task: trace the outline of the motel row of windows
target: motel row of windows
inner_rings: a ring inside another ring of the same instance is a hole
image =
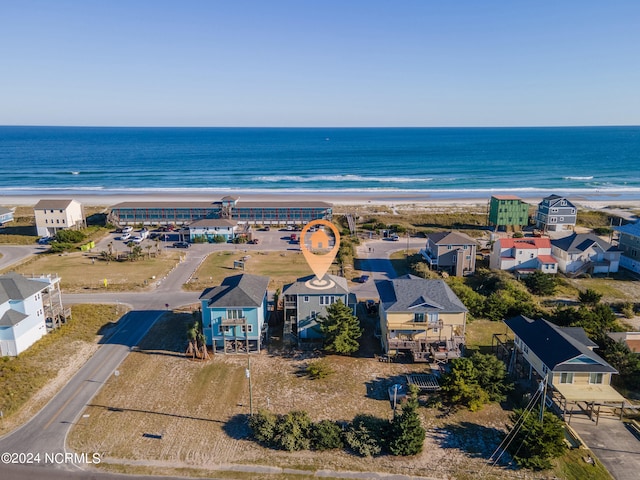
[[[56,224],[61,224],[59,223],[65,224],[65,219],[62,219],[62,222],[60,222],[60,219],[56,219]],[[45,219],[45,224],[49,224],[48,219]],[[54,223],[52,218],[51,224],[53,224]]]
[[[226,326],[219,325],[218,328],[218,334],[221,335],[225,333],[229,333],[232,332],[232,328],[235,328],[235,326],[224,325]],[[253,325],[248,324],[250,325],[244,325],[240,326],[241,328],[241,332],[244,333],[253,333]]]

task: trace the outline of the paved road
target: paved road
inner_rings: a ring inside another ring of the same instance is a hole
[[[0,270],[8,267],[30,256],[44,251],[50,247],[46,246],[37,245],[29,246],[14,246],[0,245],[0,253],[2,256],[0,259]]]
[[[66,436],[72,425],[81,422],[80,414],[93,397],[111,377],[117,367],[127,356],[132,346],[136,346],[152,325],[165,312],[152,310],[130,312],[121,319],[118,328],[109,338],[105,339],[103,345],[53,399],[35,416],[26,424],[0,440],[0,452],[40,454],[41,462],[49,455],[64,453]],[[69,469],[75,466],[70,463],[57,464],[53,462],[46,464],[42,462],[41,466],[58,469]]]

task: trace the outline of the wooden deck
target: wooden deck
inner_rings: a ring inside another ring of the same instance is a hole
[[[410,374],[406,376],[409,384],[416,385],[419,389],[421,393],[431,392],[440,390],[440,386],[436,376],[432,374]]]

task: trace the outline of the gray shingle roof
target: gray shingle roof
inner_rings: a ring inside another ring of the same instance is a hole
[[[325,295],[338,294],[347,295],[349,291],[347,280],[343,277],[328,274],[324,276],[333,281],[335,285],[331,288],[325,289],[314,289],[307,286],[306,282],[315,278],[315,275],[300,278],[294,283],[286,285],[283,289],[283,294],[294,295],[300,294],[309,295]]]
[[[376,280],[376,287],[386,312],[407,312],[424,313],[428,312],[449,313],[456,313],[467,312],[466,308],[446,283],[442,280],[423,279],[412,275],[406,275],[392,280]]]
[[[599,245],[604,251],[617,250],[617,249],[607,242],[603,240],[593,233],[583,234],[578,234],[575,233],[563,238],[551,240],[552,245],[570,254],[579,253],[589,249],[594,243]]]
[[[4,313],[0,319],[0,326],[14,326],[29,316],[15,310],[10,309]]]
[[[477,243],[475,239],[461,232],[450,231],[452,232],[440,232],[434,233],[427,235],[427,238],[436,244],[441,245],[474,245]]]
[[[23,300],[37,293],[46,289],[49,285],[39,281],[28,279],[16,273],[10,273],[0,277],[0,304],[4,303],[10,300]]]
[[[73,200],[71,199],[41,199],[34,207],[35,210],[52,209],[65,209],[70,205]]]
[[[618,373],[615,369],[599,356],[587,347],[596,345],[589,341],[590,345],[585,345],[580,339],[586,337],[583,329],[575,327],[567,330],[542,319],[533,320],[522,315],[505,320],[506,324],[549,369],[555,372],[605,372]],[[581,334],[578,330],[582,330]]]
[[[269,281],[269,277],[249,274],[242,274],[233,276],[226,277],[220,286],[204,290],[200,297],[200,300],[208,300],[208,307],[258,307],[261,305],[266,293]]]
[[[226,219],[212,219],[207,218],[205,219],[198,220],[189,224],[189,227],[230,227],[237,226],[237,221],[230,220]]]

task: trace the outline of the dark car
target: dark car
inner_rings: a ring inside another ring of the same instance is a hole
[[[190,244],[188,242],[184,241],[181,241],[173,243],[173,247],[176,248],[189,248],[190,246]]]
[[[363,275],[359,277],[358,280],[359,283],[365,283],[369,280],[370,276],[368,275]]]

